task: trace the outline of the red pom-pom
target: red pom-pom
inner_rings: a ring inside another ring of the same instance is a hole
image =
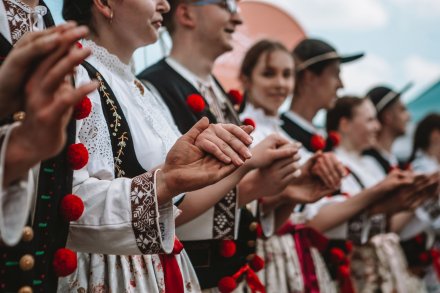
[[[60,204],[60,211],[63,217],[68,221],[75,221],[79,219],[83,213],[84,209],[84,204],[82,200],[82,199],[77,196],[72,194],[69,194],[64,197],[63,198]]]
[[[69,275],[75,271],[77,267],[77,258],[76,253],[70,250],[65,248],[61,248],[56,251],[54,255],[53,264],[53,268],[56,275],[60,277],[64,277]]]
[[[234,279],[234,278],[227,276],[228,277],[223,277],[218,283],[218,288],[220,292],[225,293],[229,293],[236,289],[237,285],[235,280]]]
[[[220,253],[223,257],[228,258],[232,257],[236,252],[236,245],[234,241],[232,240],[222,240],[220,247]]]
[[[205,108],[205,102],[203,98],[198,94],[192,94],[188,96],[186,101],[187,103],[187,104],[193,112],[198,113],[202,112]]]
[[[82,143],[77,143],[79,144],[72,144],[69,146],[67,151],[68,161],[72,169],[77,170],[78,170],[84,167],[88,162],[89,156],[88,152],[86,148]]]
[[[348,278],[350,275],[350,269],[348,265],[342,265],[338,267],[338,272],[340,276],[344,278]]]
[[[429,264],[429,263],[431,259],[431,256],[428,251],[427,253],[426,251],[421,253],[420,253],[418,258],[421,263],[425,265]]]
[[[90,100],[86,95],[74,108],[74,113],[73,115],[74,119],[79,120],[83,119],[89,116],[91,112],[92,106],[92,104]]]
[[[424,234],[420,234],[416,236],[415,235],[414,239],[416,243],[420,246],[424,246],[425,244],[425,236]]]
[[[256,124],[254,120],[250,118],[246,118],[243,120],[243,124],[245,125],[249,125],[253,127],[254,129],[256,128]]]
[[[231,102],[235,105],[241,105],[243,101],[243,96],[240,92],[240,91],[233,89],[232,89],[228,92],[229,98],[230,96]]]
[[[346,241],[345,246],[346,246],[347,254],[350,254],[353,250],[353,243],[350,241]]]
[[[83,47],[81,43],[80,42],[76,42],[75,45],[77,48],[82,49]]]
[[[252,258],[252,259],[249,264],[253,271],[257,272],[264,268],[265,264],[265,262],[260,256],[256,255]]]
[[[344,263],[344,262],[346,258],[344,251],[339,248],[338,248],[335,247],[330,250],[330,256],[333,263],[340,264]]]
[[[330,142],[331,142],[333,147],[337,147],[339,144],[341,140],[340,134],[338,132],[334,131],[330,131],[328,135],[328,138]]]
[[[310,145],[311,143],[311,148],[315,151],[323,150],[326,146],[326,142],[324,138],[320,135],[316,134],[311,137]]]

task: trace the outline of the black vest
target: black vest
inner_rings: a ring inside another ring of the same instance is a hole
[[[255,217],[246,209],[242,209],[239,227],[238,240],[236,241],[237,251],[233,257],[227,258],[222,257],[219,252],[221,240],[187,241],[183,242],[200,282],[202,289],[206,289],[216,287],[219,280],[223,277],[232,275],[242,266],[247,262],[246,258],[251,254],[255,253],[255,243],[257,234],[255,230],[249,228],[255,226],[251,224],[256,221]],[[189,107],[186,102],[187,97],[191,94],[201,94],[198,90],[170,66],[163,58],[159,62],[148,68],[138,75],[138,78],[150,82],[158,91],[170,110],[175,122],[181,133],[187,132],[197,121],[203,117],[208,117],[211,123],[216,123],[217,120],[210,110],[207,102],[205,101],[206,106],[203,112],[199,113],[194,113]],[[240,124],[239,118],[231,105],[227,102],[227,111],[226,115],[229,119],[231,123]],[[215,81],[226,97],[226,93],[217,81]],[[217,207],[224,199],[213,207],[217,213]]]

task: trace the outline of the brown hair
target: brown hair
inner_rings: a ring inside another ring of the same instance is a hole
[[[268,40],[267,38],[256,43],[247,51],[243,60],[241,64],[240,71],[240,75],[246,76],[246,77],[250,78],[254,69],[257,64],[259,59],[263,54],[267,53],[268,55],[275,51],[283,51],[289,54],[289,50],[281,43],[277,41]]]
[[[170,6],[170,9],[168,13],[163,14],[163,24],[166,28],[169,34],[171,35],[175,32],[176,26],[174,21],[174,17],[176,10],[177,6],[182,3],[189,2],[191,1],[189,0],[167,0]]]
[[[80,25],[86,25],[90,27],[91,22],[92,18],[92,10],[93,0],[64,0],[63,5],[62,11],[62,15],[65,20],[72,20],[76,21]]]
[[[428,149],[429,146],[431,133],[436,130],[440,131],[440,113],[431,113],[421,120],[417,126],[414,137],[413,147],[409,162],[414,161],[417,150],[421,149],[424,150]]]
[[[359,106],[366,101],[366,99],[353,96],[343,96],[345,97],[338,98],[335,105],[332,109],[327,111],[326,122],[326,126],[327,132],[333,131],[337,131],[339,129],[339,125],[342,118],[353,119],[353,110]]]

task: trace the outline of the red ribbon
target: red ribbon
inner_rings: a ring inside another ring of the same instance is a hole
[[[182,252],[183,246],[176,236],[174,241],[174,245],[173,250],[170,254],[161,254],[159,255],[161,263],[163,269],[165,288],[165,293],[184,293],[184,284],[181,271],[176,258],[175,255],[180,254],[181,250]]]
[[[320,292],[314,264],[310,249],[312,246],[323,252],[328,245],[328,239],[320,233],[314,229],[301,224],[302,225],[295,225],[289,221],[278,231],[278,234],[291,234],[295,242],[296,249],[301,267],[305,290],[305,292],[314,293],[318,293]]]
[[[246,274],[246,281],[248,285],[252,292],[252,293],[256,293],[258,292],[262,293],[266,293],[265,288],[261,281],[257,275],[248,264],[247,264],[243,266],[231,277],[235,280],[237,280],[241,275]]]
[[[431,249],[432,263],[437,277],[439,281],[440,279],[440,251],[437,249]]]
[[[354,287],[351,279],[350,274],[346,275],[342,274],[343,273],[338,272],[337,277],[338,277],[338,281],[341,293],[355,293]]]

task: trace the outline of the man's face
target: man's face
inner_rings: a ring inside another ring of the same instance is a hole
[[[320,75],[315,75],[314,82],[315,86],[315,99],[319,100],[321,108],[325,109],[329,109],[333,108],[337,98],[337,91],[344,86],[340,78],[340,61],[335,61],[326,66]]]
[[[405,105],[399,99],[391,105],[386,110],[385,108],[386,113],[382,113],[387,116],[384,117],[383,126],[385,128],[389,128],[396,136],[400,136],[405,135],[407,123],[410,121],[410,115]]]

